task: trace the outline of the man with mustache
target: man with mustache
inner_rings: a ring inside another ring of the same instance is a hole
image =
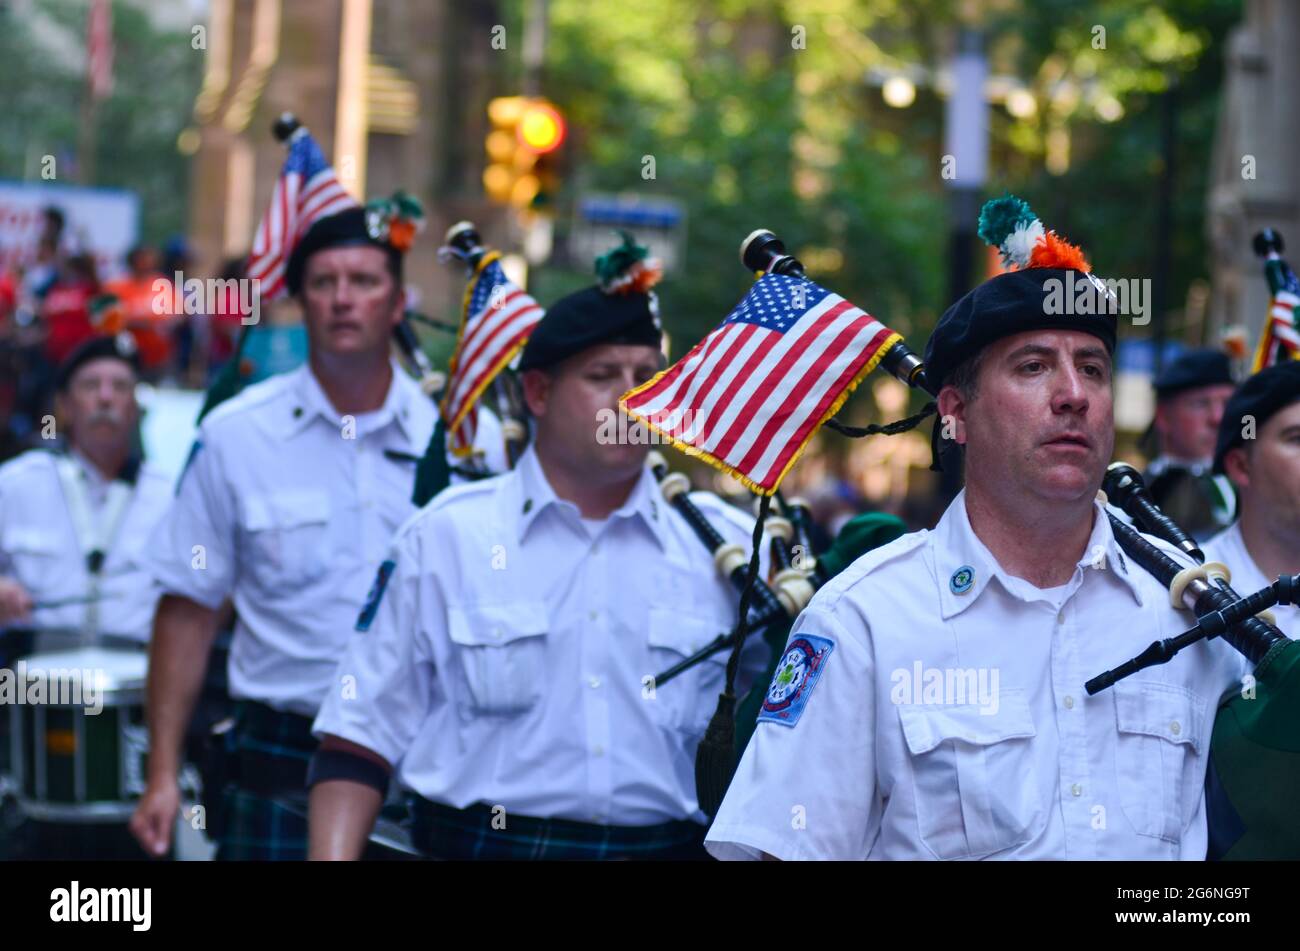
[[[985,206],[980,233],[1018,268],[988,280],[958,301],[941,317],[925,352],[926,374],[939,391],[940,426],[965,461],[965,486],[933,530],[909,534],[860,558],[818,592],[796,623],[750,742],[705,844],[719,858],[836,859],[1204,859],[1207,845],[1203,784],[1212,726],[1221,692],[1238,687],[1246,662],[1221,641],[1203,642],[1092,697],[1084,682],[1189,626],[1187,616],[1171,608],[1166,588],[1121,553],[1097,493],[1113,449],[1112,362],[1118,320],[1099,281],[1091,306],[1065,309],[1044,305],[1063,284],[1094,282],[1081,253],[1044,228],[1021,201],[1009,198]]]
[[[207,827],[218,843],[217,859],[300,859],[306,854],[305,774],[315,742],[309,729],[392,533],[411,513],[415,464],[434,431],[435,407],[390,355],[392,332],[404,314],[403,253],[395,201],[367,209],[354,208],[317,220],[297,244],[287,264],[286,285],[301,304],[310,344],[307,364],[247,388],[204,418],[170,512],[151,541],[151,565],[164,590],[154,624],[147,702],[151,749],[147,789],[132,820],[133,831],[149,853],[162,854],[168,847],[179,803],[177,779],[185,730],[199,694],[221,607],[229,598],[237,615],[227,667],[235,714],[231,778],[223,790],[205,790]]]
[[[170,478],[139,455],[135,443],[139,409],[135,395],[138,372],[136,352],[130,335],[93,337],[71,353],[59,370],[53,435],[65,435],[61,451],[30,450],[0,467],[0,627],[84,629],[94,638],[102,635],[142,643],[148,639],[151,619],[159,594],[145,563],[145,544],[170,499]]]

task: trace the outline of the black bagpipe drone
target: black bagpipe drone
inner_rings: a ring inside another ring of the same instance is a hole
[[[1102,486],[1107,499],[1126,513],[1140,529],[1175,546],[1195,563],[1185,568],[1108,511],[1117,542],[1127,555],[1169,588],[1172,603],[1193,613],[1197,623],[1181,635],[1154,642],[1133,659],[1090,680],[1085,687],[1093,695],[1137,671],[1167,662],[1182,649],[1201,640],[1220,637],[1255,665],[1248,683],[1219,706],[1211,738],[1206,790],[1210,859],[1300,859],[1300,821],[1294,807],[1300,796],[1300,645],[1277,628],[1266,609],[1277,604],[1293,604],[1300,600],[1300,574],[1280,576],[1273,584],[1243,598],[1229,586],[1230,572],[1225,565],[1207,561],[1196,543],[1152,502],[1140,475],[1125,463],[1111,465]]]
[[[806,505],[786,501],[775,491],[759,496],[749,564],[746,568],[742,546],[724,546],[716,532],[703,532],[692,518],[686,519],[712,553],[719,568],[741,592],[736,628],[656,678],[658,685],[717,652],[729,649],[724,688],[696,755],[697,796],[701,810],[715,816],[736,767],[736,706],[735,682],[748,631],[793,621],[819,586],[828,580],[806,548],[811,517]],[[803,264],[786,250],[784,243],[771,230],[759,229],[750,233],[739,246],[742,266],[759,277],[770,273],[806,280]],[[922,359],[899,338],[884,351],[877,366],[913,389],[936,395],[925,374]],[[848,437],[897,434],[911,430],[937,409],[932,401],[915,415],[892,423],[862,427],[849,426],[829,417],[825,426]],[[774,574],[772,587],[759,578],[760,549],[774,495],[780,512],[770,533]],[[656,462],[656,472],[670,502],[680,510],[685,494],[680,483],[666,482],[667,466]]]

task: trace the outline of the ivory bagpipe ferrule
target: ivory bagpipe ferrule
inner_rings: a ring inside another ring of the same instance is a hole
[[[1191,539],[1151,501],[1140,476],[1129,466],[1117,462],[1107,471],[1105,499],[1115,502],[1140,527],[1183,550],[1199,564],[1188,569],[1142,537],[1139,532],[1107,511],[1112,530],[1121,549],[1136,563],[1169,588],[1172,606],[1187,608],[1197,619],[1196,626],[1176,637],[1152,643],[1141,655],[1089,681],[1085,686],[1090,695],[1139,670],[1168,661],[1181,649],[1201,639],[1219,636],[1257,665],[1278,645],[1291,640],[1270,622],[1252,615],[1295,594],[1286,576],[1268,588],[1242,599],[1228,584],[1229,573],[1226,567],[1217,563],[1204,564],[1204,555]]]
[[[715,566],[739,591],[743,591],[746,582],[747,563],[749,558],[743,545],[727,542],[689,497],[690,482],[684,474],[670,472],[665,458],[659,452],[650,452],[647,461],[665,499],[687,522],[696,536],[714,556]],[[787,614],[775,592],[761,579],[756,579],[753,595],[754,602],[752,624],[765,625]]]

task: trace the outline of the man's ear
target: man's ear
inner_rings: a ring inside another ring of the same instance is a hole
[[[394,296],[393,309],[390,315],[390,326],[395,329],[405,316],[407,295],[405,287],[402,284],[398,283],[394,292]]]
[[[1168,416],[1168,408],[1166,404],[1162,403],[1157,403],[1152,424],[1155,432],[1161,441],[1161,450],[1170,427]]]
[[[531,369],[523,372],[520,376],[525,402],[530,413],[534,417],[539,419],[544,418],[550,395],[553,381],[551,375],[544,370],[536,369]]]
[[[965,415],[968,405],[959,390],[955,386],[947,385],[941,389],[938,398],[938,410],[940,417],[941,433],[952,438],[958,445],[964,445],[966,441],[965,422]]]
[[[1244,490],[1250,487],[1250,468],[1247,448],[1243,445],[1235,447],[1227,452],[1224,457],[1224,469],[1230,480],[1238,489]]]

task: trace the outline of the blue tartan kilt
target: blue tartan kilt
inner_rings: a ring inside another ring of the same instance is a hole
[[[233,755],[245,775],[225,788],[221,797],[222,827],[217,837],[217,861],[304,861],[308,850],[307,793],[302,779],[285,783],[273,792],[253,781],[250,772],[263,781],[271,774],[305,778],[308,763],[318,744],[311,734],[311,718],[281,713],[254,702],[236,701]]]
[[[591,824],[561,819],[538,819],[496,810],[482,803],[458,810],[415,795],[411,802],[413,844],[427,859],[452,860],[589,860],[701,861],[709,858],[703,846],[706,827],[689,821],[677,821],[651,826],[619,826]]]

